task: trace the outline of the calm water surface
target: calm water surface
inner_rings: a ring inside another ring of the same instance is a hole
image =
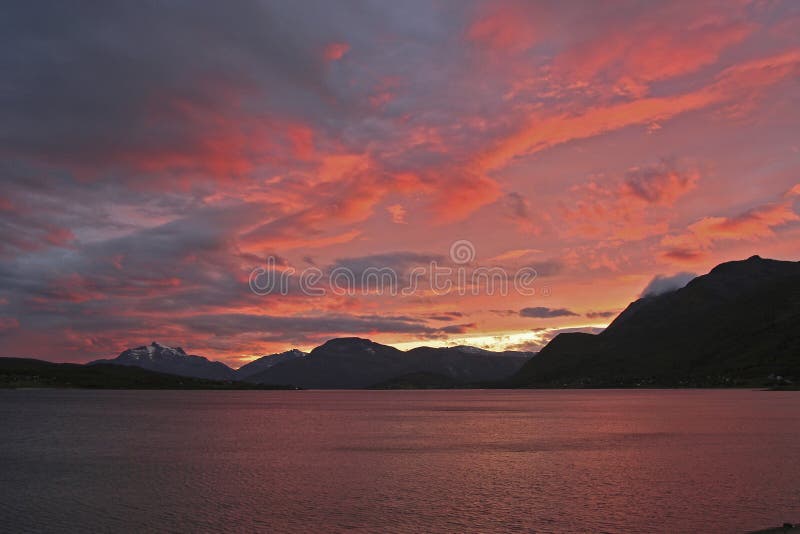
[[[118,532],[123,531],[274,531],[465,532],[520,531],[551,532],[734,532],[800,521],[800,392],[716,391],[203,391],[31,391],[0,391],[0,531]]]

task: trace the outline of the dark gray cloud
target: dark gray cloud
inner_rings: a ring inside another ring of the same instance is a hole
[[[439,321],[449,321],[461,318],[465,316],[463,312],[450,311],[448,312],[442,312],[425,316],[427,319]]]
[[[560,274],[565,268],[563,261],[556,259],[549,260],[545,260],[537,262],[533,262],[528,265],[536,271],[538,277],[551,277]]]
[[[519,315],[523,317],[540,318],[550,318],[570,316],[576,316],[579,314],[564,308],[533,307],[527,307],[519,310]]]
[[[316,0],[299,3],[251,2],[231,6],[212,1],[180,1],[172,2],[82,2],[66,5],[62,2],[6,3],[0,25],[0,67],[4,75],[0,98],[0,145],[5,153],[73,165],[73,169],[112,168],[121,176],[134,158],[166,159],[180,167],[196,165],[190,159],[216,146],[203,143],[208,129],[226,129],[225,118],[255,117],[267,124],[290,117],[336,138],[346,146],[362,146],[380,138],[391,145],[403,136],[391,119],[415,110],[411,125],[447,125],[449,112],[460,111],[476,105],[468,98],[453,99],[445,88],[453,78],[462,79],[472,72],[462,60],[467,50],[450,36],[460,34],[470,13],[457,2],[434,5],[423,2],[405,3],[402,9],[360,0],[339,4]],[[443,155],[421,145],[397,157],[387,168],[397,170],[418,168]],[[370,99],[389,78],[403,84],[404,95],[385,106],[378,117],[370,117]],[[328,65],[324,52],[331,43],[343,43],[359,52],[359,62]],[[433,59],[431,50],[450,61]],[[452,127],[454,135],[464,136],[461,128]],[[147,176],[129,176],[141,182]]]
[[[5,79],[0,97],[0,144],[8,150],[32,153],[82,164],[104,163],[101,159],[133,150],[146,153],[184,150],[193,136],[191,116],[180,116],[181,106],[187,102],[205,108],[225,106],[225,99],[245,95],[256,86],[270,89],[250,95],[300,115],[314,116],[334,94],[325,84],[321,51],[328,42],[340,40],[348,26],[369,22],[364,10],[335,8],[324,2],[315,4],[244,3],[234,9],[215,2],[177,2],[166,4],[155,2],[121,2],[64,4],[60,2],[27,3],[19,2],[5,6],[0,31],[3,37],[0,60]],[[307,17],[308,11],[326,12],[325,18]]]
[[[197,334],[213,332],[215,337],[228,340],[228,346],[238,337],[266,342],[303,343],[317,343],[336,336],[359,335],[369,335],[378,332],[383,333],[410,334],[420,339],[437,339],[445,334],[464,333],[475,326],[474,324],[452,325],[440,328],[431,327],[424,321],[413,317],[398,315],[327,314],[323,316],[296,315],[288,316],[255,315],[235,313],[203,314],[177,320],[178,324]]]
[[[254,305],[260,300],[247,289],[246,276],[252,266],[249,258],[241,258],[229,242],[230,232],[251,220],[260,211],[244,205],[225,208],[207,208],[193,211],[191,215],[149,228],[141,229],[120,237],[77,244],[73,247],[51,247],[33,254],[19,255],[0,262],[0,316],[6,311],[13,314],[24,327],[68,327],[74,330],[114,329],[113,321],[119,321],[118,328],[157,323],[153,312],[185,311],[210,306],[223,306],[251,299]]]
[[[608,318],[613,317],[619,314],[619,310],[608,310],[604,311],[590,311],[585,314],[586,317],[591,319],[602,318]]]
[[[350,287],[355,290],[365,291],[376,290],[382,292],[397,292],[408,290],[414,284],[420,284],[424,285],[431,262],[443,263],[444,258],[439,255],[412,252],[408,251],[400,251],[362,256],[337,259],[325,269],[326,274],[333,285],[340,287]],[[415,268],[419,270],[412,281],[412,272]]]
[[[214,331],[216,335],[233,335],[245,332],[256,332],[289,336],[302,333],[307,334],[362,333],[378,331],[400,333],[434,333],[438,330],[428,327],[422,322],[409,317],[397,316],[330,315],[320,316],[286,316],[254,315],[235,313],[213,314],[197,315],[180,320],[180,323],[200,331]]]
[[[441,332],[448,334],[463,334],[468,332],[476,328],[476,323],[468,323],[466,324],[461,324],[451,325],[441,328]]]
[[[519,312],[515,310],[508,309],[496,310],[498,309],[494,309],[492,310],[488,310],[492,313],[502,316],[512,316],[519,315]]]

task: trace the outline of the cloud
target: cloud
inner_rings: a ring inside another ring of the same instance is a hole
[[[411,280],[411,272],[416,268],[427,270],[432,262],[443,262],[443,256],[407,251],[399,251],[379,254],[373,254],[359,257],[339,258],[325,268],[325,273],[335,287],[346,287],[353,285],[353,290],[375,290],[379,292],[388,292],[404,290],[416,283],[418,280]]]
[[[492,313],[504,317],[517,316],[519,315],[519,311],[510,309],[491,309],[493,310],[488,310]]]
[[[705,251],[698,249],[691,248],[673,247],[661,252],[661,257],[667,259],[685,263],[691,263],[699,260],[707,256]]]
[[[2,144],[8,151],[70,164],[74,169],[118,168],[203,170],[195,178],[247,172],[270,130],[281,132],[280,119],[263,109],[251,110],[251,120],[236,110],[244,102],[281,100],[287,110],[303,116],[302,108],[320,110],[319,98],[327,93],[322,58],[317,58],[315,48],[332,37],[331,32],[312,25],[288,27],[281,20],[300,17],[285,5],[282,18],[268,5],[239,6],[233,13],[210,2],[192,4],[192,20],[188,21],[181,1],[156,11],[144,5],[117,10],[113,16],[87,6],[76,11],[52,2],[46,8],[49,24],[41,22],[41,12],[20,4],[8,10],[3,29],[8,45],[0,56],[8,82],[0,102],[3,113]],[[85,22],[81,28],[56,22],[77,15]],[[196,55],[197,42],[203,42],[216,53]],[[115,47],[104,46],[104,31],[115,34]],[[161,187],[182,179],[174,176],[169,182],[162,179]],[[22,63],[9,60],[14,57],[28,58]],[[137,37],[147,32],[146,43]],[[68,57],[70,61],[57,61],[56,57]]]
[[[742,41],[755,30],[755,25],[737,20],[740,15],[734,7],[729,17],[703,17],[697,13],[702,7],[677,10],[666,4],[651,6],[650,17],[638,18],[627,12],[604,25],[599,23],[593,36],[576,45],[556,59],[556,72],[574,82],[607,83],[618,93],[640,95],[646,93],[653,82],[684,75],[716,61],[724,50]]]
[[[0,317],[0,335],[5,331],[17,329],[19,327],[19,323],[17,319],[13,317]]]
[[[394,204],[389,206],[386,208],[395,224],[407,224],[406,217],[406,209],[402,205],[398,204]]]
[[[551,318],[573,316],[578,316],[578,314],[567,309],[563,308],[533,307],[528,307],[520,310],[519,315],[523,317],[542,318]]]
[[[507,217],[517,225],[521,232],[532,232],[534,228],[532,217],[530,202],[521,194],[515,192],[511,192],[506,194],[503,200],[507,213]]]
[[[387,268],[401,274],[406,272],[415,267],[427,267],[431,262],[436,261],[441,262],[443,258],[439,255],[408,251],[397,251],[378,254],[372,254],[364,256],[342,258],[338,259],[328,267],[328,270],[341,269],[346,269],[358,275],[362,275],[366,269],[383,269]]]
[[[461,312],[453,311],[447,312],[441,312],[425,316],[430,320],[443,321],[448,321],[461,318],[465,316],[465,314]]]
[[[692,224],[688,228],[691,234],[704,244],[723,239],[743,239],[747,240],[774,235],[773,228],[792,222],[799,221],[800,217],[789,204],[768,204],[747,211],[741,214],[731,217],[706,217]]]
[[[488,148],[477,155],[474,164],[477,168],[487,170],[503,168],[516,158],[536,153],[563,143],[592,137],[634,125],[644,125],[667,120],[682,114],[743,98],[755,98],[765,89],[794,74],[800,64],[800,51],[791,51],[760,59],[746,62],[725,70],[710,84],[697,90],[666,96],[652,96],[616,103],[587,106],[579,112],[550,114],[537,110],[530,115],[522,126],[514,132],[499,138]]]
[[[546,11],[541,5],[533,6],[529,3],[513,1],[498,3],[483,3],[477,10],[466,32],[467,39],[475,44],[483,46],[494,52],[519,52],[531,47],[541,36],[541,31],[545,26],[545,20]]]
[[[679,198],[695,187],[700,175],[695,169],[685,170],[680,170],[673,160],[662,160],[657,164],[649,166],[632,168],[626,173],[621,191],[622,195],[639,199],[649,204],[671,205]]]
[[[693,279],[697,277],[696,273],[683,272],[673,275],[657,275],[649,282],[640,295],[642,297],[649,297],[656,296],[683,288],[687,284]]]
[[[313,343],[315,328],[341,334],[379,332],[381,341],[438,336],[471,328],[452,308],[487,330],[520,320],[518,311],[485,312],[509,305],[493,299],[436,300],[428,296],[412,299],[324,297],[311,300],[290,283],[287,295],[254,296],[247,287],[248,273],[268,256],[278,257],[278,271],[314,263],[326,273],[338,265],[358,270],[385,265],[405,271],[447,251],[454,237],[473,239],[491,257],[487,266],[534,267],[540,276],[557,275],[566,298],[577,298],[589,270],[614,270],[618,279],[652,267],[651,246],[663,235],[662,259],[711,262],[717,245],[758,240],[787,251],[775,236],[794,238],[796,190],[769,202],[751,198],[767,184],[788,188],[797,182],[789,160],[780,159],[796,117],[792,103],[800,60],[789,6],[738,5],[722,11],[706,4],[596,5],[586,9],[530,2],[425,3],[344,10],[320,0],[302,3],[248,3],[231,8],[214,2],[177,0],[166,6],[141,4],[104,8],[51,1],[9,5],[0,21],[4,44],[0,49],[0,318],[2,353],[84,360],[157,338],[213,355],[264,353],[290,342]],[[699,178],[698,165],[716,170]],[[613,293],[618,282],[602,280]]]
[[[522,249],[515,249],[509,250],[493,257],[488,260],[489,263],[494,263],[515,260],[543,252],[540,249],[524,248]]]
[[[589,182],[572,187],[576,199],[564,209],[563,216],[569,224],[567,231],[572,234],[589,235],[599,238],[632,241],[668,232],[668,220],[674,213],[666,208],[673,206],[679,198],[693,189],[699,179],[699,171],[686,164],[681,164],[674,159],[662,158],[658,163],[629,168],[622,178],[593,177]]]
[[[688,225],[683,233],[667,235],[660,241],[665,250],[661,253],[666,257],[679,260],[690,260],[701,257],[716,243],[722,241],[751,241],[775,236],[775,230],[800,221],[800,217],[794,209],[793,202],[794,195],[791,190],[777,201],[760,205],[733,216],[714,216],[704,217]]]
[[[469,323],[467,324],[450,325],[442,328],[441,329],[442,332],[448,334],[463,334],[475,329],[477,324],[473,323]]]
[[[502,195],[499,185],[494,179],[460,168],[456,173],[457,178],[450,178],[438,183],[431,205],[435,220],[440,223],[448,223],[460,221],[481,207],[492,203]]]
[[[346,43],[329,43],[325,48],[324,52],[324,56],[327,61],[335,61],[339,60],[350,50],[350,46]]]
[[[184,325],[200,332],[212,331],[217,335],[234,335],[246,333],[256,333],[264,338],[284,340],[303,339],[308,336],[320,339],[333,335],[348,334],[366,334],[378,332],[411,333],[420,335],[436,333],[439,329],[429,327],[421,320],[399,316],[340,315],[330,314],[323,316],[281,316],[234,313],[226,314],[205,314],[192,316],[179,321]]]

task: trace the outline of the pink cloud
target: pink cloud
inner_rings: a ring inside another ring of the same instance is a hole
[[[19,328],[19,323],[17,319],[12,317],[0,317],[0,332],[12,330]]]
[[[343,58],[346,53],[350,50],[350,45],[346,43],[340,42],[334,42],[336,43],[331,43],[326,46],[323,53],[323,57],[330,62],[339,60]]]
[[[668,258],[689,260],[702,257],[718,241],[754,241],[775,236],[775,231],[788,224],[800,221],[800,216],[794,210],[791,197],[786,200],[760,205],[732,217],[714,216],[704,217],[687,226],[685,232],[666,236],[660,241],[665,250],[661,253]]]
[[[388,206],[386,208],[395,224],[407,224],[406,217],[406,209],[402,205],[398,204]]]
[[[656,164],[630,168],[621,179],[611,180],[600,176],[584,184],[573,187],[572,192],[575,200],[564,207],[563,216],[568,225],[567,232],[572,235],[594,236],[598,238],[631,241],[665,233],[669,230],[670,207],[681,197],[693,189],[699,179],[699,172],[692,168],[683,168],[674,161],[662,160]]]
[[[434,220],[440,223],[446,223],[462,220],[479,208],[495,201],[501,196],[502,192],[497,182],[488,177],[466,171],[462,171],[461,175],[444,179],[438,183],[431,206],[433,213]]]
[[[753,25],[741,22],[709,19],[694,22],[670,13],[664,14],[653,13],[650,17],[644,17],[622,27],[613,27],[606,32],[571,49],[556,59],[556,72],[562,72],[573,81],[593,82],[599,77],[608,82],[617,92],[641,97],[648,92],[651,82],[684,75],[716,62],[724,50],[744,40],[754,29]]]
[[[468,40],[474,43],[482,45],[495,52],[521,51],[531,47],[541,36],[542,30],[545,26],[546,11],[538,6],[534,7],[531,3],[513,1],[485,3],[479,8],[474,19],[468,28],[466,34]]]
[[[696,90],[671,96],[646,97],[619,103],[592,105],[579,112],[551,114],[537,110],[530,115],[522,127],[508,135],[497,138],[488,148],[477,155],[474,162],[478,168],[486,170],[503,168],[517,157],[535,153],[566,142],[592,137],[630,126],[658,123],[685,113],[698,110],[744,97],[753,98],[763,90],[793,75],[800,66],[800,52],[794,50],[768,57],[741,63],[722,72],[713,83]]]
[[[625,180],[620,192],[622,196],[638,199],[651,204],[671,205],[680,197],[695,188],[700,174],[695,170],[679,170],[673,162],[663,160],[656,165],[641,167],[633,167],[626,172]]]
[[[706,245],[716,240],[729,239],[742,239],[747,240],[774,235],[773,228],[792,222],[800,220],[800,218],[790,205],[783,204],[768,204],[750,210],[734,217],[706,217],[688,226],[689,233],[701,244]]]

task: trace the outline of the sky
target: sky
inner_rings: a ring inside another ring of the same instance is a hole
[[[328,1],[226,3],[194,0],[183,2],[6,2],[0,22],[0,355],[80,362],[107,356],[155,340],[237,366],[255,357],[296,347],[306,350],[333,337],[358,336],[397,346],[470,344],[493,349],[536,350],[560,331],[598,331],[640,295],[677,286],[723,262],[752,256],[800,261],[800,3],[791,1],[602,2]],[[371,269],[391,269],[404,291],[393,291],[363,277]],[[452,273],[444,290],[431,284],[433,265]],[[501,291],[475,272],[505,275],[510,290]],[[341,285],[341,273],[356,275],[355,285]],[[286,285],[263,290],[278,275]]]

